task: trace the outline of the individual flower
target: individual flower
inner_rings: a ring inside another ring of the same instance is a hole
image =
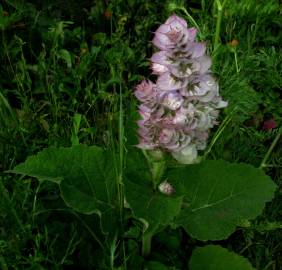
[[[173,157],[181,163],[186,164],[191,164],[195,163],[195,162],[197,158],[197,149],[195,144],[191,144],[189,145],[183,149],[179,151],[172,152]]]
[[[165,94],[164,95],[162,99],[161,104],[165,107],[173,111],[174,111],[180,108],[183,103],[184,99],[183,98],[177,91],[173,91]]]
[[[145,80],[140,83],[140,84],[136,86],[135,96],[136,96],[138,100],[144,103],[149,104],[153,107],[156,102],[156,100],[157,92],[155,84],[150,81],[145,81]]]
[[[169,50],[178,47],[184,46],[188,43],[186,42],[192,41],[195,39],[196,33],[196,29],[194,28],[187,28],[187,24],[185,20],[175,15],[172,15],[164,24],[159,27],[155,33],[155,36],[153,40],[153,44],[158,48],[162,50]]]

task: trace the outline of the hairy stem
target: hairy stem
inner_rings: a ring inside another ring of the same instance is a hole
[[[16,211],[12,205],[12,203],[8,195],[5,190],[5,188],[1,180],[0,181],[0,193],[2,197],[6,203],[6,204],[10,211],[11,216],[15,219],[14,220],[18,225],[20,230],[23,232],[25,231],[24,227]]]
[[[278,142],[282,133],[282,127],[281,127],[275,138],[272,143],[264,157],[261,163],[259,168],[261,169],[265,167],[267,167],[267,161],[269,158],[274,148]]]
[[[220,2],[220,0],[215,0],[217,7],[217,15],[216,28],[215,32],[213,48],[213,51],[214,53],[217,49],[219,45],[219,40],[221,28],[221,25],[223,10],[226,3],[226,0],[223,1],[223,3]]]
[[[150,254],[151,250],[151,245],[152,237],[153,235],[149,233],[145,234],[143,234],[142,241],[142,255],[143,257],[147,257]]]

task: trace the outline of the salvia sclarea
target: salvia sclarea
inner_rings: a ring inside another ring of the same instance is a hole
[[[170,152],[175,159],[184,164],[190,164],[197,161],[198,151],[205,149],[209,131],[213,126],[217,124],[217,118],[219,113],[218,109],[222,108],[227,106],[227,102],[223,101],[219,94],[219,88],[218,84],[211,74],[211,58],[206,55],[206,44],[195,40],[197,32],[196,28],[187,28],[187,24],[185,20],[175,15],[171,15],[156,31],[152,43],[160,50],[151,56],[151,67],[153,74],[159,76],[154,84],[152,81],[146,80],[142,81],[135,89],[135,95],[140,102],[139,111],[141,118],[138,122],[139,130],[138,128],[139,142],[138,147],[147,150],[158,150]]]

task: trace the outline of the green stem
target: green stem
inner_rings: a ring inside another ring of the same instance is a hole
[[[267,167],[267,161],[269,158],[272,152],[279,140],[282,133],[282,127],[281,127],[278,133],[272,143],[270,147],[264,157],[261,163],[259,168],[262,169],[265,167]]]
[[[123,174],[124,158],[124,117],[123,102],[122,87],[120,82],[119,87],[119,178],[118,182],[119,196],[120,217],[121,228],[123,231],[124,225],[123,226],[124,219],[123,214],[125,197],[124,194]],[[126,268],[125,248],[125,244],[123,240],[122,242],[122,248],[124,256],[124,260],[123,261],[125,270],[127,267]],[[122,78],[122,76],[120,73],[120,78]]]
[[[23,225],[17,213],[13,207],[10,199],[6,192],[3,184],[1,180],[0,181],[0,194],[2,194],[2,198],[6,201],[7,207],[9,208],[11,215],[14,219],[18,225],[21,231],[24,232],[25,232],[24,226]]]
[[[61,212],[65,212],[73,214],[82,224],[87,230],[93,238],[99,245],[105,254],[105,251],[106,253],[104,245],[102,243],[91,228],[88,225],[77,213],[69,209],[61,209],[57,208],[59,209],[46,209],[39,211],[33,214],[35,215],[39,215],[51,212],[55,212],[56,211]]]
[[[147,257],[150,253],[151,252],[151,248],[152,234],[148,233],[146,234],[144,233],[142,237],[142,255],[143,257]]]
[[[180,7],[182,8],[178,8],[183,11],[188,18],[188,19],[197,29],[200,35],[201,35],[200,27],[199,26],[192,16],[189,14],[185,7]]]
[[[8,270],[8,267],[4,258],[5,257],[0,256],[0,265],[2,270]]]
[[[152,162],[151,170],[152,174],[152,178],[154,189],[156,189],[159,183],[164,172],[166,163],[165,160],[160,160],[162,161]]]
[[[151,172],[153,186],[155,190],[156,189],[158,184],[160,181],[166,167],[166,163],[165,158],[161,152],[159,153],[152,151],[148,151],[142,150],[143,153],[146,159]]]
[[[224,0],[222,4],[221,4],[220,0],[215,0],[215,1],[217,5],[217,16],[216,27],[214,41],[213,50],[213,54],[216,51],[219,45],[219,40],[221,28],[221,25],[223,10],[226,3],[226,0]]]
[[[237,53],[235,49],[234,51],[234,55],[236,70],[238,74],[240,71],[240,69],[238,65]]]
[[[206,159],[206,158],[211,151],[214,145],[219,138],[222,133],[224,130],[228,125],[231,122],[232,118],[232,113],[229,115],[227,115],[216,132],[213,137],[210,144],[209,145],[207,149],[204,154],[204,159]]]

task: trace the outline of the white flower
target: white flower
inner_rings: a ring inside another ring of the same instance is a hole
[[[197,162],[197,152],[196,145],[192,144],[188,145],[188,146],[181,150],[176,152],[172,152],[173,157],[179,162],[183,164],[192,164]]]

